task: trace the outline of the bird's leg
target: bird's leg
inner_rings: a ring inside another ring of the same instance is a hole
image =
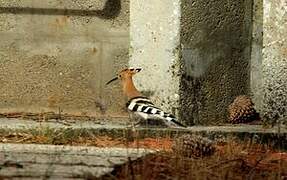
[[[141,118],[136,115],[132,113],[127,113],[129,114],[129,118],[131,122],[131,126],[130,127],[134,129],[136,127],[138,127],[142,125],[142,118]]]
[[[135,123],[135,127],[147,127],[148,125],[148,124],[147,120],[139,117],[134,118],[136,119]]]
[[[131,124],[132,125],[128,125],[128,127],[134,129],[135,125],[134,126],[133,115],[130,113],[128,113]]]
[[[149,119],[141,119],[143,118],[139,119],[139,121],[137,123],[137,127],[148,127],[149,125],[149,121],[148,123]]]
[[[148,125],[151,126],[159,128],[160,127],[167,127],[169,126],[165,123],[167,122],[165,122],[161,119],[157,118],[150,118],[152,119],[148,119]]]

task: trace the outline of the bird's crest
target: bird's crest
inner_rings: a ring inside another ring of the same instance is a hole
[[[127,74],[127,73],[131,74],[135,74],[141,71],[141,68],[135,68],[131,67],[129,68],[128,68],[121,70],[119,74],[123,74],[123,73]]]
[[[120,71],[117,75],[117,76],[112,79],[105,84],[107,85],[116,80],[121,79],[126,77],[130,77],[134,75],[142,70],[141,68],[137,68],[129,67],[131,68],[126,68]]]

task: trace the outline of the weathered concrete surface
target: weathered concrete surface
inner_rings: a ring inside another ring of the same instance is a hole
[[[256,110],[261,112],[262,108],[262,94],[263,88],[262,61],[263,55],[262,57],[263,43],[263,0],[254,0],[253,9],[253,13],[252,34],[252,48],[251,53],[250,74],[250,83],[252,99],[255,104],[255,106]]]
[[[277,120],[284,121],[287,125],[287,77],[287,43],[286,39],[287,29],[287,4],[286,0],[282,0],[272,1],[264,0],[263,35],[263,73],[264,83],[263,106],[264,116],[265,120],[274,124]]]
[[[145,149],[104,148],[88,147],[82,147],[45,145],[25,144],[27,145],[17,144],[0,144],[0,177],[13,178],[34,178],[63,179],[67,178],[86,179],[95,179],[112,172],[114,167],[126,163],[129,159],[133,161],[141,157],[153,152],[153,151]]]
[[[145,91],[154,101],[154,102],[167,111],[177,114],[179,105],[178,103],[179,97],[178,93],[179,89],[179,55],[178,51],[180,26],[180,0],[167,1],[165,0],[138,0],[130,2],[130,32],[131,42],[130,54],[131,58],[129,64],[132,66],[139,66],[143,68],[142,73],[135,76],[135,81],[136,85],[141,91]]]
[[[85,130],[90,129],[131,129],[128,123],[124,122],[121,123],[108,121],[100,123],[91,121],[66,121],[66,123],[56,122],[58,121],[39,122],[31,120],[9,119],[4,119],[0,118],[0,129],[20,130],[23,129],[41,129],[45,130],[46,128],[57,129],[81,129]],[[247,125],[241,124],[243,125],[233,125],[211,126],[194,126],[186,128],[149,128],[156,130],[162,129],[162,130],[166,129],[168,131],[196,131],[194,132],[202,131],[213,132],[211,131],[234,132],[240,132],[261,133],[287,133],[287,129],[283,129],[279,132],[277,127],[269,128],[265,128],[260,125]],[[146,129],[143,127],[138,127],[137,129]]]
[[[97,115],[106,113],[112,114],[123,114],[124,100],[120,92],[120,88],[105,87],[104,84],[122,67],[128,65],[129,35],[129,0],[111,0],[67,1],[63,0],[41,1],[20,1],[0,0],[0,35],[1,39],[0,50],[0,108],[1,112],[14,111],[28,111],[32,112],[53,111],[57,112],[59,108],[65,112],[81,114]]]
[[[237,95],[250,93],[250,67],[251,30],[252,12],[252,0],[246,0],[229,1],[221,0],[199,0],[195,1],[187,0],[182,0],[181,9],[182,9],[181,22],[181,38],[182,60],[184,67],[180,84],[180,118],[187,124],[218,124],[224,122],[227,118],[227,107]]]
[[[273,145],[274,148],[287,149],[287,129],[285,128],[278,129],[277,127],[269,128],[265,128],[260,125],[236,125],[214,126],[195,126],[187,128],[169,129],[171,128],[157,128],[141,127],[133,129],[130,125],[124,124],[120,124],[113,122],[107,121],[101,124],[96,124],[92,121],[75,121],[69,125],[55,122],[37,122],[29,120],[8,119],[0,119],[0,135],[3,136],[14,132],[45,136],[51,138],[56,137],[65,141],[75,138],[82,137],[88,137],[107,136],[113,138],[125,138],[131,140],[146,138],[170,137],[172,138],[177,137],[182,134],[191,133],[201,134],[202,135],[207,136],[213,139],[224,139],[232,137],[238,138],[245,141],[251,140],[255,140],[259,143],[264,143]]]
[[[60,121],[53,120],[45,121],[41,122],[32,120],[12,119],[1,118],[0,121],[0,128],[3,129],[12,129],[16,130],[25,129],[31,129],[44,128],[42,129],[49,128],[54,128],[59,129],[63,128],[72,129],[86,129],[93,128],[97,129],[104,128],[113,129],[121,127],[126,127],[131,124],[129,123],[128,123],[127,119],[118,119],[114,121],[109,120],[89,121],[81,121],[76,120]]]

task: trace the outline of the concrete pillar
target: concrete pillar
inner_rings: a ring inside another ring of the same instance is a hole
[[[263,30],[263,0],[254,0],[253,8],[252,39],[252,43],[251,64],[250,79],[251,93],[254,104],[255,102],[255,107],[257,111],[261,112],[262,110],[262,93],[263,89],[262,66],[262,62],[263,36],[262,38]]]
[[[165,109],[173,112],[178,110],[179,118],[187,124],[217,124],[226,121],[227,115],[227,107],[237,95],[250,93],[250,79],[251,35],[252,7],[252,0],[229,1],[219,0],[213,0],[209,1],[201,0],[194,1],[186,0],[177,0],[173,1],[159,0],[136,0],[130,2],[130,36],[131,42],[130,57],[130,66],[142,66],[144,71],[135,78],[137,86],[143,91],[149,93],[154,100]]]
[[[273,123],[277,120],[283,119],[286,123],[285,119],[287,114],[287,52],[287,43],[286,39],[287,29],[287,4],[286,0],[280,0],[272,1],[264,0],[263,33],[263,67],[264,89],[264,97],[263,101],[264,111],[264,118],[269,122]]]
[[[178,49],[179,45],[180,19],[180,0],[167,1],[165,0],[132,0],[130,3],[130,36],[131,42],[129,66],[143,67],[143,71],[135,77],[136,86],[148,95],[160,106],[165,110],[176,114],[177,112],[179,100],[179,72],[180,68],[179,63],[179,53]]]
[[[188,124],[219,124],[227,121],[227,107],[237,95],[250,93],[250,73],[251,41],[252,7],[252,0],[238,0],[234,1],[218,0],[198,0],[194,1],[188,0],[182,0],[181,31],[182,62],[184,66],[182,77],[180,83],[180,117]]]

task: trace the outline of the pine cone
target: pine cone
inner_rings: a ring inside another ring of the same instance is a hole
[[[230,104],[228,108],[229,114],[229,122],[234,123],[232,124],[243,123],[248,123],[260,119],[259,114],[260,113],[257,113],[254,107],[254,103],[252,102],[251,98],[245,95],[241,95],[241,96],[236,97],[232,104]]]
[[[213,155],[212,154],[216,151],[215,150],[214,142],[211,140],[207,138],[202,137],[202,136],[186,134],[175,140],[172,147],[173,151],[182,156],[185,157],[192,158],[190,157],[196,158]]]

